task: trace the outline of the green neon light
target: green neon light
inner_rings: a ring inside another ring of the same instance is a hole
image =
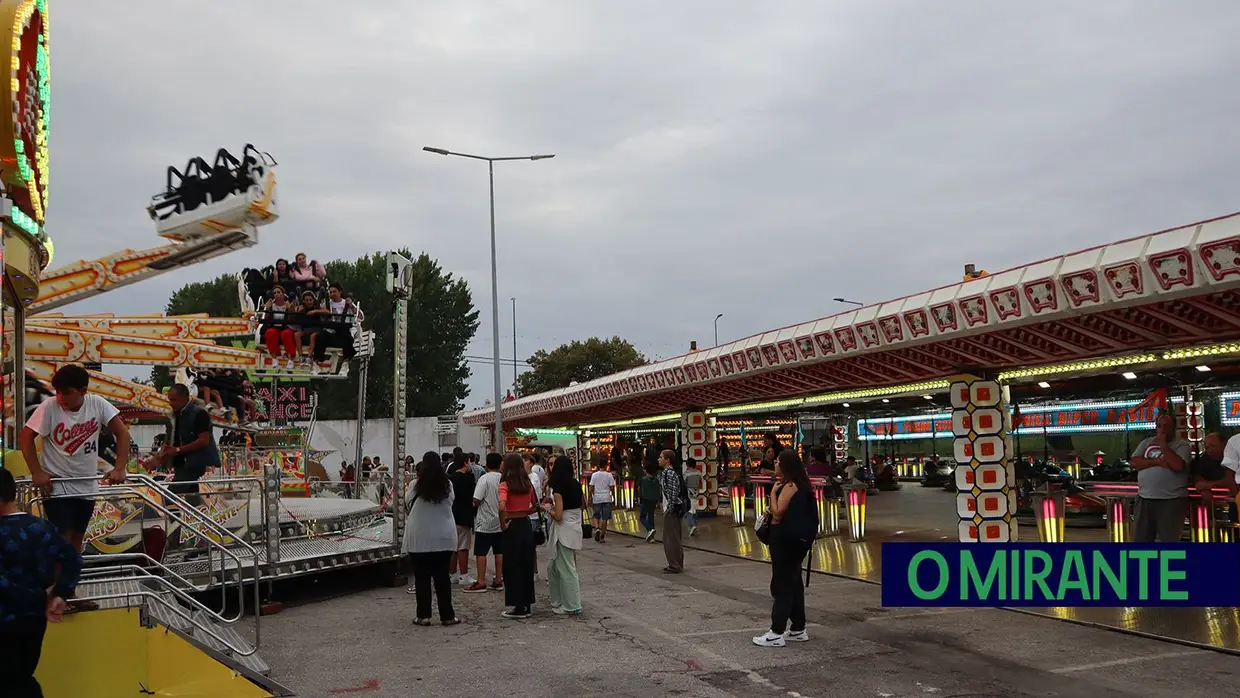
[[[576,436],[578,431],[571,429],[538,428],[518,428],[514,431],[521,435],[547,435]]]
[[[20,228],[32,237],[39,238],[42,232],[40,227],[36,221],[15,206],[10,209],[10,219],[14,225]]]

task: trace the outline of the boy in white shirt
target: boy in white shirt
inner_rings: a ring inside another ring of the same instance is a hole
[[[613,475],[605,469],[599,469],[592,474],[589,481],[593,509],[594,539],[600,543],[605,542],[605,537],[609,523],[612,518],[612,488],[616,484]]]
[[[40,403],[20,433],[19,444],[31,476],[32,484],[44,495],[43,507],[45,516],[79,553],[83,547],[84,536],[94,512],[99,484],[99,439],[101,430],[106,427],[114,437],[118,456],[115,467],[105,476],[113,484],[125,483],[127,456],[130,451],[130,435],[116,408],[101,397],[88,393],[89,373],[81,365],[66,365],[58,370],[51,381],[56,396]],[[43,437],[42,457],[37,451],[35,439]],[[97,608],[97,603],[81,603],[80,608]],[[58,482],[57,478],[90,478]]]

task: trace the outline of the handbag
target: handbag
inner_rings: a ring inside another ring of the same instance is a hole
[[[755,522],[755,533],[760,542],[768,546],[770,545],[772,537],[772,527],[770,513],[763,513],[758,516]]]
[[[586,510],[582,508],[582,531],[584,540],[593,538],[594,527],[593,527],[591,518]]]
[[[547,522],[542,508],[535,502],[538,518],[538,523],[533,532],[535,545],[540,546],[545,544],[547,540]],[[533,498],[533,492],[530,497]]]

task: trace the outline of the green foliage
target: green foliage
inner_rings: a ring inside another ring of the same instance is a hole
[[[463,406],[470,369],[463,355],[479,324],[467,283],[446,272],[425,253],[414,259],[406,248],[397,252],[414,260],[412,266],[414,281],[412,296],[408,303],[409,325],[407,392],[409,416],[430,416],[454,413]],[[385,289],[386,253],[377,253],[351,261],[326,262],[329,282],[339,283],[363,310],[366,329],[375,332],[375,354],[370,361],[366,413],[367,418],[390,418],[393,401],[394,369],[393,298]],[[208,282],[193,283],[179,289],[170,299],[166,309],[167,314],[208,313],[213,316],[236,317],[240,309],[235,276],[226,275]],[[312,380],[319,395],[319,419],[350,419],[356,416],[357,382],[360,364],[354,359],[347,380],[323,379]],[[167,369],[154,369],[152,377],[160,387],[169,383]],[[252,347],[252,340],[240,339],[237,344]]]
[[[523,396],[569,386],[573,382],[584,382],[646,364],[648,360],[631,343],[616,336],[606,340],[593,337],[584,342],[574,341],[560,346],[550,352],[539,350],[527,359],[531,370],[520,375],[517,380],[518,392]]]

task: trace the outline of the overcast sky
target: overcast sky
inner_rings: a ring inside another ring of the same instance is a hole
[[[722,341],[838,312],[833,296],[880,302],[959,279],[965,262],[995,270],[1240,209],[1239,2],[758,2],[729,0],[592,2],[499,1],[438,3],[293,1],[52,0],[51,194],[47,226],[56,243],[58,264],[160,242],[143,208],[163,184],[165,166],[253,142],[279,159],[281,220],[262,229],[260,246],[66,308],[66,312],[159,312],[176,286],[304,250],[320,259],[349,258],[402,245],[427,252],[469,282],[484,320],[470,354],[491,355],[486,164],[423,153],[424,144],[497,156],[555,152],[553,161],[500,163],[496,176],[502,354],[512,356],[511,296],[517,298],[519,355],[594,335],[626,337],[651,358],[682,354],[691,339],[710,346],[717,312]],[[475,363],[470,407],[490,394],[490,366]]]

